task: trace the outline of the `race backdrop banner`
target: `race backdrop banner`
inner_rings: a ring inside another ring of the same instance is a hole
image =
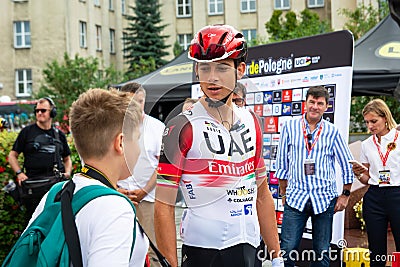
[[[328,108],[323,117],[328,121],[336,125],[344,138],[348,141],[353,65],[353,35],[348,31],[338,31],[336,32],[288,41],[253,47],[249,48],[249,54],[246,63],[246,77],[239,81],[245,85],[247,90],[246,103],[246,108],[251,109],[261,117],[263,121],[264,141],[263,154],[269,175],[269,185],[275,202],[277,221],[280,229],[283,216],[283,206],[279,191],[278,180],[274,176],[276,169],[276,157],[282,124],[286,121],[303,115],[305,111],[305,97],[309,87],[321,85],[327,88],[330,94]],[[336,244],[339,240],[343,239],[344,231],[344,212],[335,213],[332,243]],[[336,162],[336,177],[339,195],[342,190],[342,174],[339,166]],[[192,86],[192,98],[200,97],[202,94],[198,84]],[[311,220],[308,220],[303,238],[311,238]]]

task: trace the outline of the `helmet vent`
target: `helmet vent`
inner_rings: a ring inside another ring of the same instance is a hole
[[[218,43],[220,46],[223,42],[225,38],[228,33],[229,32],[224,32],[218,42]]]
[[[199,33],[199,42],[201,47],[204,47],[204,41],[203,43],[202,33]]]

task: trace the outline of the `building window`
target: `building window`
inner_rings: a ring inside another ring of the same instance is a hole
[[[128,51],[126,50],[128,42],[128,34],[125,32],[121,33],[123,34],[122,43],[123,51],[123,55],[126,56],[128,55]]]
[[[15,22],[14,23],[14,47],[17,48],[27,48],[31,47],[31,39],[30,22],[28,21],[17,21]]]
[[[322,7],[324,6],[324,0],[308,0],[308,6],[309,8]]]
[[[125,0],[121,0],[121,12],[124,16],[126,13],[126,1]]]
[[[110,53],[115,53],[115,31],[114,29],[110,29]]]
[[[290,0],[275,0],[275,9],[280,10],[285,10],[290,9]]]
[[[79,21],[79,37],[80,47],[83,48],[87,48],[87,33],[86,22],[80,21]]]
[[[191,15],[191,0],[177,0],[177,17],[190,17]]]
[[[101,51],[102,49],[102,30],[101,26],[97,25],[96,26],[96,47],[97,51]]]
[[[223,14],[223,0],[209,0],[209,15],[216,15]]]
[[[112,11],[114,10],[114,5],[113,0],[109,0],[109,10]]]
[[[32,70],[30,69],[20,69],[15,71],[15,80],[16,96],[18,97],[22,97],[31,96],[32,92]]]
[[[255,12],[256,10],[256,0],[241,0],[241,12],[245,13],[246,12]]]
[[[100,7],[100,0],[94,0],[94,5],[98,7]]]
[[[178,34],[178,42],[180,46],[183,50],[187,50],[188,46],[189,46],[191,41],[193,37],[192,38],[192,34]]]
[[[243,35],[245,39],[249,42],[256,39],[257,35],[256,37],[256,29],[244,29],[246,30],[242,30]]]

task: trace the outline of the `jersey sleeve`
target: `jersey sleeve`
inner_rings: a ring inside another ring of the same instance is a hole
[[[166,127],[163,134],[163,138],[159,162],[157,170],[158,176],[157,181],[157,185],[164,186],[178,187],[179,182],[183,171],[186,159],[186,156],[192,145],[192,140],[193,136],[191,123],[189,121],[185,116],[181,114],[176,117],[169,122]]]

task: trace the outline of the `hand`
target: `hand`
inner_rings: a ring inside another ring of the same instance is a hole
[[[335,213],[343,210],[347,207],[349,198],[349,196],[341,195],[340,195],[337,200],[334,210]]]
[[[21,172],[23,173],[18,174],[16,180],[18,182],[19,186],[21,186],[22,182],[28,179],[28,178],[25,173]]]
[[[68,172],[64,173],[63,172],[63,176],[67,179],[69,179],[71,176],[72,175]]]
[[[136,201],[136,204],[140,203],[147,194],[147,192],[145,190],[141,189],[134,189],[136,190],[132,190],[129,192],[131,196],[130,195],[130,199],[135,203]]]
[[[133,190],[129,190],[122,188],[118,188],[117,191],[125,195],[132,201],[134,205],[136,205],[142,201],[142,200],[147,194],[144,190],[140,189]]]
[[[363,165],[357,164],[352,164],[352,168],[353,172],[356,176],[358,176],[367,171],[368,171],[368,168]]]
[[[282,198],[282,204],[284,207],[286,200],[286,195],[283,195]]]

